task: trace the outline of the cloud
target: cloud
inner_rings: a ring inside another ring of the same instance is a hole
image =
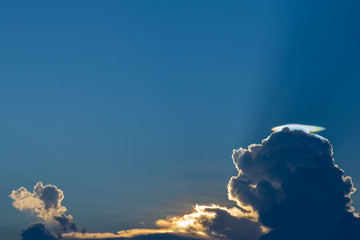
[[[104,233],[82,233],[76,232],[66,233],[62,235],[63,239],[135,239],[139,237],[150,236],[154,237],[155,236],[160,236],[164,235],[169,236],[169,235],[173,236],[177,236],[179,235],[175,234],[171,232],[167,229],[129,229],[131,230],[126,230],[120,231],[116,233],[102,232]],[[193,239],[192,237],[188,236],[186,236],[187,240],[188,238]],[[180,236],[178,237],[186,237],[184,236]]]
[[[58,238],[51,233],[45,228],[44,224],[40,223],[31,223],[30,226],[21,233],[22,240],[58,240]]]
[[[272,134],[260,144],[254,144],[245,149],[233,150],[233,160],[239,172],[238,176],[232,177],[228,185],[229,199],[237,202],[239,206],[252,211],[258,212],[260,222],[273,230],[261,238],[261,240],[286,239],[318,239],[343,239],[352,240],[359,239],[360,219],[352,213],[351,196],[355,191],[350,177],[343,177],[344,172],[335,164],[332,155],[332,147],[328,140],[316,135],[297,130],[290,130],[286,128],[281,131]]]
[[[120,231],[116,234],[110,233],[68,233],[61,235],[66,239],[109,239],[120,238],[141,239],[142,236],[150,236],[155,239],[163,239],[158,237],[165,235],[168,236],[176,236],[188,239],[237,239],[256,240],[267,231],[257,220],[257,216],[250,213],[246,213],[235,207],[231,208],[222,207],[215,205],[205,206],[207,205],[196,205],[192,213],[179,217],[170,217],[156,221],[156,224],[160,229],[135,229]]]
[[[39,182],[35,185],[33,193],[22,187],[17,190],[12,191],[10,196],[13,200],[13,206],[21,211],[29,210],[35,213],[38,217],[43,219],[46,221],[52,221],[55,216],[61,216],[67,209],[60,204],[64,198],[63,192],[54,185],[49,185],[43,186],[42,182]]]
[[[92,233],[78,232],[75,224],[71,215],[65,215],[66,208],[60,204],[64,197],[63,192],[54,185],[43,186],[40,181],[34,188],[33,194],[23,187],[11,193],[10,197],[14,200],[13,205],[20,210],[30,210],[46,222],[55,222],[61,229],[61,234],[55,236],[41,224],[32,224],[22,235],[24,240],[30,240],[29,236],[38,235],[42,237],[32,239],[67,239],[72,240],[81,239],[172,240],[188,240],[192,239],[225,240],[317,240],[321,239],[334,240],[359,240],[360,218],[353,213],[354,209],[351,205],[351,196],[355,191],[350,177],[344,177],[344,172],[334,163],[332,147],[328,140],[317,135],[301,131],[286,128],[272,134],[260,144],[252,144],[246,149],[241,148],[233,151],[233,160],[238,171],[238,175],[231,178],[228,184],[228,199],[236,202],[238,206],[230,208],[216,205],[196,205],[191,213],[180,216],[174,216],[156,221],[157,228],[151,229],[137,229],[123,230],[116,233]]]
[[[67,216],[63,214],[60,216],[54,216],[54,220],[57,221],[62,228],[64,232],[71,231],[78,231],[77,225],[76,224],[73,220],[73,217],[70,215]]]
[[[44,220],[45,223],[59,227],[58,232],[77,231],[77,227],[71,215],[67,215],[63,214],[68,210],[63,206],[61,204],[64,198],[63,191],[59,189],[54,185],[47,185],[43,186],[42,182],[38,182],[34,187],[34,189],[32,193],[23,187],[20,188],[11,192],[10,196],[13,200],[13,206],[17,209],[21,211],[25,211],[27,210],[33,213],[38,217]]]
[[[172,217],[165,220],[159,220],[156,222],[158,226],[167,228],[174,232],[195,234],[213,239],[241,239],[256,240],[263,234],[265,230],[257,220],[257,216],[251,213],[246,213],[236,207],[230,208],[222,207],[215,205],[206,206],[204,205],[196,205],[194,209],[193,213],[185,215],[181,217]]]

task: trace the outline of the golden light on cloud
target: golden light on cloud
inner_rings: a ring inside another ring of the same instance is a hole
[[[202,236],[208,236],[208,233],[211,232],[209,227],[214,220],[217,216],[217,211],[222,211],[226,212],[233,217],[238,218],[245,218],[253,221],[257,221],[258,216],[254,211],[244,212],[239,209],[235,207],[231,208],[223,207],[213,204],[208,206],[206,205],[196,205],[194,208],[194,212],[185,215],[181,217],[172,217],[165,219],[161,219],[155,222],[159,227],[163,227],[168,229],[174,232],[185,233],[189,233],[196,234]]]
[[[168,233],[169,234],[174,234],[192,237],[196,237],[198,239],[212,239],[214,234],[211,227],[219,213],[225,213],[237,219],[247,219],[250,221],[257,221],[257,215],[252,212],[244,212],[240,209],[236,207],[231,208],[223,207],[214,204],[210,205],[196,205],[191,213],[180,216],[169,217],[165,219],[160,219],[155,222],[159,229],[135,229],[120,231],[116,233],[82,233],[78,232],[66,233],[61,236],[65,239],[94,239],[117,238],[129,238],[141,235],[160,234]],[[268,229],[263,227],[261,231],[265,232],[269,230]]]
[[[76,232],[66,233],[62,234],[62,237],[66,239],[76,238],[77,239],[96,239],[117,238],[127,238],[134,237],[140,235],[145,235],[161,233],[169,233],[171,232],[167,229],[132,229],[130,230],[126,230],[120,231],[116,233],[84,233]]]
[[[156,222],[157,226],[167,228],[173,232],[182,233],[190,233],[199,235],[203,236],[207,236],[206,232],[207,230],[205,226],[204,227],[204,222],[210,222],[216,217],[216,213],[210,212],[205,211],[206,207],[211,208],[216,205],[211,206],[207,206],[195,205],[193,213],[187,214],[181,217],[172,217],[165,219],[161,219]]]
[[[17,190],[11,192],[10,196],[13,200],[13,206],[17,209],[21,211],[27,210],[36,214],[37,217],[42,218],[46,222],[53,222],[55,216],[61,216],[67,211],[66,207],[62,206],[62,201],[64,198],[63,192],[54,185],[49,184],[44,186],[42,182],[38,182],[34,187],[33,193],[29,191],[25,188],[21,187]]]

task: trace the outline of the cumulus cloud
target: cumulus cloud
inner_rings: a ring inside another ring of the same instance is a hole
[[[21,211],[29,211],[33,213],[38,217],[44,220],[45,223],[57,226],[59,227],[60,232],[73,231],[77,231],[77,227],[71,215],[67,215],[63,214],[68,210],[61,204],[64,197],[63,191],[59,189],[54,185],[45,185],[44,187],[42,182],[38,182],[34,187],[33,193],[22,187],[11,192],[10,196],[13,200],[13,206],[17,209]]]
[[[54,185],[43,186],[41,182],[36,185],[32,193],[23,188],[13,191],[10,196],[14,200],[13,206],[20,210],[30,210],[45,221],[56,222],[63,232],[59,235],[55,235],[48,231],[43,224],[32,224],[28,229],[23,231],[23,240],[36,239],[52,240],[59,239],[92,239],[163,240],[189,240],[193,239],[228,240],[317,240],[321,239],[334,240],[356,240],[360,239],[358,231],[360,227],[360,218],[353,213],[354,209],[351,205],[351,196],[355,191],[350,177],[345,177],[343,171],[335,164],[332,155],[332,147],[328,140],[317,135],[300,131],[286,128],[272,134],[260,144],[252,144],[246,149],[241,148],[233,151],[233,160],[239,174],[231,178],[228,184],[228,199],[236,202],[238,206],[230,208],[216,205],[196,205],[191,213],[181,216],[174,216],[156,221],[157,229],[133,229],[120,231],[116,233],[79,233],[71,215],[65,215],[66,208],[60,204],[64,197],[63,192]],[[37,235],[41,237],[35,238],[28,237]]]
[[[44,224],[40,223],[33,223],[25,230],[23,230],[21,234],[22,240],[58,240],[58,238],[51,233],[45,228]]]
[[[343,239],[352,240],[359,239],[360,219],[352,213],[353,209],[351,205],[351,195],[355,190],[350,177],[343,177],[344,172],[335,164],[332,155],[332,147],[328,140],[316,135],[297,130],[290,130],[286,128],[281,131],[272,134],[260,144],[254,144],[245,149],[241,148],[233,151],[233,160],[239,172],[238,176],[232,177],[228,185],[229,199],[236,201],[239,206],[258,212],[260,222],[273,230],[261,238],[261,240],[286,239],[298,240],[303,239]]]

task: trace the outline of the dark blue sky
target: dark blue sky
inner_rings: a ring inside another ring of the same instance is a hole
[[[360,57],[359,4],[354,1],[258,1],[254,2],[222,1],[12,1],[2,4],[0,11],[0,107],[1,111],[0,144],[1,159],[0,176],[0,238],[14,240],[33,218],[11,208],[10,192],[22,186],[31,189],[37,181],[54,184],[64,191],[65,199],[63,203],[81,227],[86,227],[91,231],[113,231],[141,226],[140,222],[150,225],[155,219],[186,212],[196,203],[218,203],[228,206],[226,185],[230,177],[237,173],[231,159],[232,150],[261,140],[269,134],[272,127],[292,122],[324,126],[328,129],[321,134],[333,143],[335,160],[353,180],[356,188],[360,186],[360,166],[358,153],[360,112]],[[355,208],[360,209],[360,194],[353,195]]]

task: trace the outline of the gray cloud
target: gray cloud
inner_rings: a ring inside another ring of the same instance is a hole
[[[22,240],[59,240],[59,238],[54,235],[49,231],[45,228],[44,224],[40,223],[32,223],[27,229],[23,230],[21,234]]]
[[[229,211],[226,211],[220,208],[216,208],[212,209],[205,210],[211,212],[216,213],[216,217],[211,221],[202,223],[208,227],[208,235],[216,239],[230,239],[234,240],[236,239],[257,240],[260,236],[264,234],[262,226],[260,222],[258,222],[256,218],[253,219],[248,216],[237,217],[232,215]]]
[[[10,196],[14,201],[13,206],[22,211],[27,209],[32,211],[46,222],[55,222],[61,229],[62,234],[56,236],[46,229],[44,225],[39,223],[30,225],[28,229],[23,231],[23,240],[89,239],[168,240],[214,239],[223,240],[317,240],[321,239],[334,240],[359,240],[360,219],[353,211],[351,204],[351,196],[355,191],[350,177],[344,177],[344,172],[335,164],[332,155],[332,148],[329,141],[317,135],[284,128],[283,130],[272,134],[260,144],[254,144],[245,149],[241,148],[233,151],[233,160],[238,171],[238,175],[231,178],[228,184],[228,195],[229,199],[236,202],[238,207],[228,208],[215,205],[196,205],[191,213],[181,216],[174,216],[156,221],[158,228],[152,229],[137,229],[123,230],[116,233],[90,233],[78,232],[71,215],[65,215],[66,208],[60,204],[64,197],[63,192],[54,185],[43,186],[41,182],[36,185],[33,194],[24,188],[13,191]],[[31,236],[40,236],[32,239]]]
[[[332,156],[332,147],[327,140],[316,135],[297,130],[290,131],[286,127],[283,131],[274,133],[259,144],[250,145],[248,149],[235,150],[233,154],[233,160],[239,172],[238,176],[232,177],[228,185],[229,198],[236,201],[241,206],[259,213],[259,222],[274,230],[261,238],[262,240],[285,239],[318,239],[343,239],[352,240],[359,239],[360,220],[353,212],[350,195],[355,191],[350,177],[343,177],[344,172],[334,163]]]
[[[54,216],[54,220],[57,221],[62,228],[63,232],[72,231],[78,231],[77,225],[76,224],[73,220],[72,216],[71,215],[67,216],[63,214],[60,216]]]

